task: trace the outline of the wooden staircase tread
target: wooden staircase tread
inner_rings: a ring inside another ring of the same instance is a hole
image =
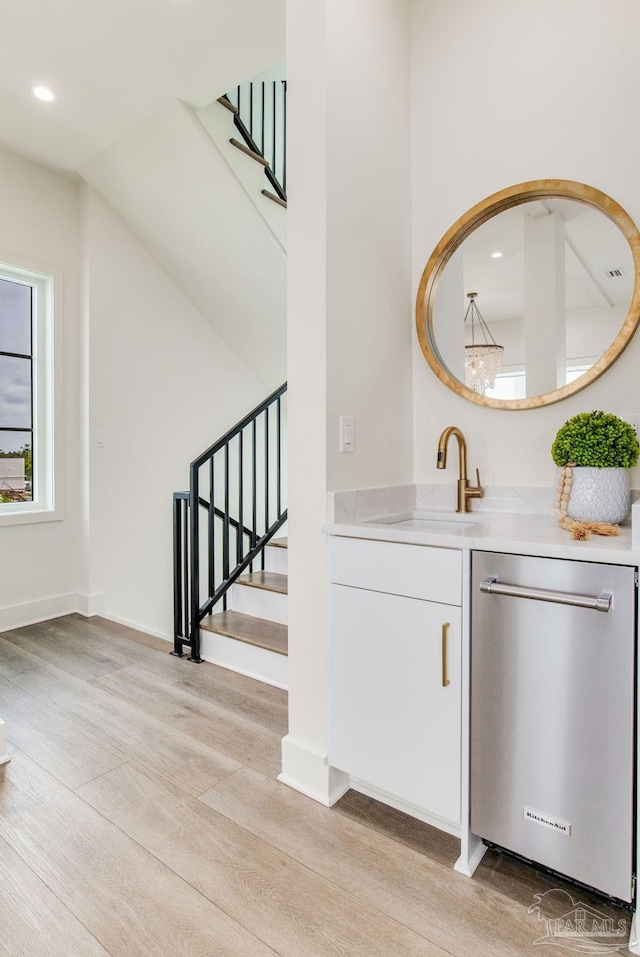
[[[239,112],[237,107],[225,96],[217,98],[217,102],[219,103],[235,115]]]
[[[286,656],[288,649],[287,626],[271,621],[230,610],[206,617],[201,623],[201,628],[208,631],[219,634]]]
[[[284,537],[271,539],[268,543],[268,546],[283,548],[285,549],[288,548],[288,539],[285,535]]]
[[[269,165],[267,160],[260,154],[256,152],[235,138],[231,138],[230,143],[235,147],[260,164],[265,167]]]
[[[266,590],[282,594],[288,594],[288,581],[287,576],[279,573],[267,571],[259,571],[240,576],[237,580],[237,584],[241,584]]]
[[[266,189],[262,189],[261,192],[264,196],[282,207],[287,208],[287,201],[283,199],[274,193]]]

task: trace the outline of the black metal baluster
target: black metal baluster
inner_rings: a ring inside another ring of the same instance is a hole
[[[264,499],[265,512],[264,517],[264,533],[269,527],[269,408],[267,407],[264,413],[265,445],[265,463],[264,476],[265,480]],[[264,549],[261,555],[261,565],[263,571],[265,562],[264,559]]]
[[[284,193],[286,194],[286,147],[287,111],[287,80],[282,80],[283,100],[282,107],[283,111],[282,134],[281,138],[282,142],[282,178],[281,180]]]
[[[197,467],[192,466],[191,471],[190,494],[190,524],[191,528],[190,555],[190,578],[191,592],[190,625],[191,654],[189,660],[198,662],[201,660],[199,651],[200,638],[199,561],[199,471]]]
[[[186,639],[190,634],[191,625],[189,616],[190,602],[190,553],[189,549],[190,519],[190,513],[189,498],[187,497],[182,500],[182,513],[183,517],[182,526],[183,537],[182,548],[182,558],[184,571],[183,604],[183,614],[184,618],[182,634]]]
[[[182,540],[182,500],[174,493],[173,506],[173,540],[174,574],[174,647],[172,654],[179,657],[183,657],[181,637],[187,635],[183,628],[183,593],[184,585],[182,556],[181,552]]]
[[[229,503],[229,441],[224,445],[224,484],[225,498],[223,528],[223,579],[227,580],[229,576],[229,530],[230,526]],[[226,592],[223,602],[223,610],[226,610],[227,605]]]
[[[208,515],[208,552],[207,556],[208,570],[208,597],[214,596],[215,588],[215,507],[214,482],[214,455],[209,459],[209,477],[210,505]]]
[[[260,149],[263,156],[264,156],[265,142],[265,84],[263,81],[261,84],[261,134]]]
[[[251,481],[252,495],[252,535],[251,548],[255,548],[257,540],[257,419],[254,418],[252,424],[252,477]],[[253,571],[253,559],[250,565],[250,570]]]
[[[240,431],[238,435],[239,444],[238,449],[238,483],[239,491],[238,514],[237,543],[237,549],[236,554],[237,560],[237,564],[241,564],[244,557],[243,509],[243,496],[244,492],[243,481],[243,431]]]
[[[277,180],[276,157],[276,85],[275,80],[272,84],[272,106],[273,110],[272,131],[272,169],[275,177]]]
[[[276,440],[277,444],[277,473],[276,477],[277,483],[277,516],[279,519],[282,513],[281,506],[281,400],[279,396],[276,405],[277,415],[276,422],[277,432],[277,436]]]

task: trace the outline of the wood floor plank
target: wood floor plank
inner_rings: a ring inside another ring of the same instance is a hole
[[[135,629],[131,627],[100,616],[93,616],[88,620],[97,626],[106,627],[111,633],[116,634],[131,641],[147,645],[147,646],[165,653],[170,652],[172,647],[171,642],[153,635]],[[75,618],[87,621],[83,616],[77,614],[70,616]]]
[[[533,943],[540,935],[540,924],[526,909],[507,897],[432,860],[427,846],[422,854],[375,830],[321,805],[245,767],[199,799],[362,900],[430,939],[456,957],[533,957],[540,949]],[[535,903],[532,895],[526,906]]]
[[[445,957],[445,952],[404,927],[324,880],[223,816],[132,765],[113,771],[77,791],[88,803],[240,923],[284,957],[334,957],[340,953],[354,957],[388,957],[395,954],[405,957]]]
[[[0,677],[10,677],[28,670],[41,667],[47,662],[44,659],[14,644],[5,638],[5,635],[10,635],[9,631],[0,635]]]
[[[460,840],[451,835],[356,791],[350,790],[333,808],[333,812],[340,813],[373,829],[421,853],[428,847],[429,858],[452,869],[460,853]]]
[[[133,758],[190,793],[196,796],[238,769],[241,765],[232,758],[140,711],[125,701],[82,681],[52,666],[46,666],[42,669],[15,676],[11,681],[40,700],[64,712],[77,723],[102,741],[115,747],[129,758]]]
[[[96,939],[47,887],[4,839],[0,838],[0,957],[81,957],[109,957],[108,953]]]
[[[287,692],[206,662],[198,665],[168,655],[167,642],[162,642],[163,648],[133,642],[126,636],[133,630],[96,617],[88,621],[80,616],[68,616],[64,621],[67,634],[77,640],[95,643],[106,651],[112,658],[120,660],[124,666],[134,666],[153,675],[164,684],[176,684],[236,715],[240,714],[284,736],[287,732]]]
[[[122,662],[111,658],[99,649],[95,649],[88,644],[81,646],[64,634],[64,625],[57,624],[58,619],[43,623],[3,633],[4,639],[44,660],[57,666],[80,678],[88,678],[97,677],[122,667]]]
[[[144,643],[134,642],[120,634],[106,623],[97,623],[95,618],[89,620],[74,616],[68,616],[63,619],[58,619],[60,630],[65,637],[68,647],[71,642],[80,645],[80,650],[92,649],[106,655],[112,660],[119,663],[119,667],[135,666],[154,675],[165,683],[175,682],[193,666],[184,659],[175,658],[168,653],[172,648],[165,643],[165,650],[164,654]]]
[[[82,800],[23,755],[16,755],[0,775],[0,835],[114,957],[213,957],[273,957],[273,952]]]
[[[80,727],[74,720],[55,708],[49,706],[10,681],[0,678],[0,710],[8,728],[8,736],[10,741],[69,787],[73,789],[129,760],[129,755],[106,744],[88,730]]]
[[[242,763],[275,777],[281,772],[281,735],[259,727],[239,715],[235,715],[201,698],[195,699],[193,695],[174,685],[159,687],[152,677],[134,668],[126,668],[91,682],[126,701],[135,702],[136,707],[171,726],[177,727],[200,741]]]
[[[175,687],[211,703],[234,715],[243,717],[255,725],[275,732],[281,737],[287,734],[288,726],[288,696],[286,691],[234,672],[213,665],[205,664],[191,669],[184,676],[174,683]]]
[[[280,738],[286,729],[286,693],[212,665],[194,666],[172,659],[147,641],[132,641],[124,626],[72,616],[0,636],[0,713],[22,746],[9,739],[11,761],[0,769],[0,957],[158,957],[316,957],[451,955],[457,957],[538,957],[545,925],[527,912],[536,895],[558,887],[615,921],[631,919],[628,912],[508,857],[489,850],[472,880],[452,872],[456,841],[354,792],[331,811],[271,779],[280,768]],[[93,809],[61,780],[73,785],[74,733],[82,764],[117,751],[129,760],[80,787]],[[255,930],[272,948],[221,911],[221,907]],[[87,754],[87,740],[98,741],[98,756]],[[41,767],[44,763],[57,773],[59,781]]]

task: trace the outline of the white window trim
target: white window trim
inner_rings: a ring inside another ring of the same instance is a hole
[[[0,251],[0,266],[3,276],[34,286],[36,302],[33,359],[35,371],[33,405],[34,424],[33,445],[33,460],[38,466],[38,483],[33,477],[33,486],[37,499],[31,502],[0,504],[0,527],[4,526],[62,520],[64,516],[64,468],[63,419],[62,306],[63,302],[62,271],[57,268]]]

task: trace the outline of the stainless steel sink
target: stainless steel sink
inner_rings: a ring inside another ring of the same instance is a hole
[[[473,527],[476,523],[472,521],[457,521],[449,519],[407,519],[403,520],[384,523],[386,524],[401,528],[426,529],[459,531],[468,528]]]
[[[368,523],[372,524],[392,526],[396,528],[402,528],[420,530],[461,531],[475,526],[483,519],[471,513],[415,511],[417,512],[379,518]]]

